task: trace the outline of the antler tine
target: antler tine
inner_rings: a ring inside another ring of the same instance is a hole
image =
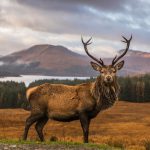
[[[121,37],[123,37],[125,41],[121,41],[127,43],[129,43],[130,42],[132,38],[132,33],[131,36],[129,40],[127,39],[123,36]]]
[[[124,38],[125,41],[129,41],[123,36],[121,37]]]
[[[85,45],[89,45],[93,42],[90,42],[92,38],[92,36],[88,41],[84,42],[83,37],[81,35],[81,40],[84,46]]]
[[[116,57],[117,59],[117,54],[112,61],[112,66],[114,64]]]
[[[104,66],[104,63],[102,59],[100,57],[100,61],[103,66]]]
[[[102,60],[101,59],[99,60],[93,56],[88,52],[87,46],[91,44],[93,42],[90,42],[92,38],[92,36],[88,41],[84,42],[84,41],[81,35],[81,40],[83,44],[84,48],[85,51],[87,55],[97,62],[101,65],[103,66],[104,64]]]
[[[112,65],[116,64],[118,61],[119,60],[126,54],[129,49],[130,43],[132,39],[132,33],[131,36],[129,40],[127,39],[123,36],[122,36],[125,41],[121,41],[127,44],[125,51],[117,58],[117,54],[115,57],[112,62]]]
[[[92,37],[86,42],[89,46],[92,42],[90,42],[92,39]]]

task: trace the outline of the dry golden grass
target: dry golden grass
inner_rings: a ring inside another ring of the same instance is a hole
[[[132,149],[143,150],[147,142],[150,146],[150,103],[143,103],[143,104],[123,102],[117,102],[113,107],[107,110],[100,113],[96,118],[92,120],[90,128],[90,142],[97,143],[104,143],[115,146],[124,147],[128,147],[128,149]],[[0,109],[0,139],[21,139],[23,133],[24,125],[26,119],[29,115],[30,112],[20,109]],[[71,141],[82,142],[82,132],[79,121],[76,121],[68,123],[55,122],[50,120],[47,124],[44,129],[44,133],[47,141],[53,136],[56,136],[59,140],[64,141]],[[34,139],[38,139],[33,125],[30,130],[28,138],[31,140]]]

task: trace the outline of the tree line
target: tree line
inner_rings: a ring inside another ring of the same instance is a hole
[[[28,105],[26,99],[26,88],[25,83],[21,82],[23,83],[19,83],[12,81],[8,81],[6,82],[0,82],[0,108],[23,108],[27,106]]]
[[[27,108],[29,105],[28,101],[26,99],[26,89],[32,87],[43,84],[43,83],[60,84],[74,85],[84,83],[92,82],[96,79],[93,78],[89,78],[91,79],[82,80],[80,79],[68,80],[70,79],[62,80],[55,79],[45,80],[38,80],[34,82],[32,82],[27,88],[24,82],[18,83],[13,81],[1,82],[0,83],[0,108]],[[132,102],[150,102],[150,74],[147,74],[142,76],[136,77],[138,76],[130,77],[131,76],[125,77],[119,77],[118,79],[120,87],[120,97],[119,95],[120,100],[122,100]]]

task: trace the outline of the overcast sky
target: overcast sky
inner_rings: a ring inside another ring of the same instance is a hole
[[[92,40],[93,42],[89,49],[90,49],[92,53],[98,56],[107,57],[114,56],[118,50],[125,48],[125,44],[121,42],[121,34],[129,38],[132,32],[133,38],[131,45],[131,49],[139,50],[143,51],[150,52],[150,0],[0,0],[0,55],[5,55],[17,51],[28,48],[36,44],[43,44],[62,45],[72,50],[81,54],[85,54],[81,42],[81,36],[82,34],[85,40],[92,36],[93,38]]]

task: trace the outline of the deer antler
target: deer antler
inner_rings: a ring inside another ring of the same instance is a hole
[[[87,47],[89,45],[93,42],[91,42],[92,37],[86,42],[85,43],[83,39],[81,35],[81,40],[83,44],[84,48],[85,51],[87,55],[97,62],[102,66],[104,66],[104,63],[102,59],[100,57],[100,60],[99,60],[90,54],[89,53]]]
[[[130,43],[132,39],[132,34],[129,40],[127,39],[123,36],[122,36],[124,40],[125,41],[121,41],[127,44],[125,51],[118,57],[116,55],[115,57],[112,61],[112,65],[115,65],[118,61],[119,60],[126,54],[129,49]]]

